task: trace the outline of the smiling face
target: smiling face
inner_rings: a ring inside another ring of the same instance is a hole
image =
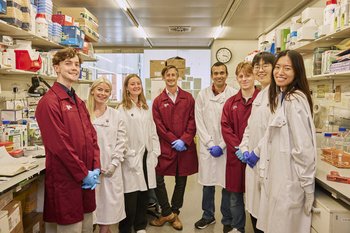
[[[93,96],[95,103],[101,104],[105,104],[108,100],[111,94],[111,90],[110,86],[105,83],[101,83],[95,87],[91,92],[91,93]]]
[[[294,72],[291,59],[286,55],[279,58],[275,65],[273,72],[275,81],[277,86],[283,91],[292,83],[295,77],[295,72]]]
[[[178,75],[178,74],[175,68],[171,68],[169,69],[165,72],[163,76],[163,81],[164,79],[167,88],[170,88],[177,87]]]
[[[213,66],[211,72],[211,77],[213,81],[215,88],[219,89],[224,87],[226,83],[227,75],[227,71],[225,66]]]
[[[255,64],[253,68],[253,73],[256,80],[259,81],[263,88],[269,85],[271,81],[273,65],[269,63],[264,63],[266,62],[262,59],[258,62],[260,63]]]
[[[54,68],[58,76],[57,81],[63,84],[68,87],[69,87],[73,84],[72,83],[77,81],[79,77],[80,73],[80,64],[78,56],[76,56],[72,58],[68,58],[63,61],[59,62],[58,65],[54,65]]]
[[[246,72],[242,69],[238,74],[237,76],[237,80],[241,89],[244,90],[249,90],[254,87],[254,75],[252,73]]]
[[[137,77],[134,76],[134,77],[129,78],[126,90],[128,91],[130,96],[135,98],[139,96],[141,94],[142,90],[142,85],[141,80]]]

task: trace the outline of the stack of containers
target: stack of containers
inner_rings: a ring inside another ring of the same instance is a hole
[[[62,26],[58,23],[54,22],[53,24],[52,31],[53,29],[52,34],[52,38],[53,36],[52,40],[57,43],[60,43],[61,42],[62,30]]]
[[[47,36],[49,40],[52,40],[53,29],[52,20],[51,21],[53,10],[53,5],[52,0],[38,0],[37,3],[38,4],[37,9],[37,13],[40,14],[45,14],[45,17],[47,21],[48,25],[48,36]]]

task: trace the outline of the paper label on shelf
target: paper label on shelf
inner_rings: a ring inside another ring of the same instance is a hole
[[[15,210],[13,212],[8,218],[9,219],[9,223],[10,233],[17,225],[21,221],[20,210],[19,212],[19,207],[17,206]]]
[[[341,220],[339,221],[344,222],[350,222],[350,218],[343,217],[339,219]]]

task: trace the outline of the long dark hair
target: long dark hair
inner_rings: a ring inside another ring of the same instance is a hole
[[[305,69],[303,58],[297,51],[291,50],[285,50],[278,54],[273,67],[273,72],[278,61],[281,57],[288,56],[292,62],[292,66],[294,73],[294,80],[287,87],[285,91],[285,97],[283,98],[288,98],[292,95],[297,91],[301,91],[306,97],[308,101],[311,113],[313,115],[313,104],[307,79]],[[277,107],[278,99],[277,97],[280,92],[280,90],[276,83],[274,78],[272,78],[271,83],[269,89],[269,97],[270,109],[273,114]]]

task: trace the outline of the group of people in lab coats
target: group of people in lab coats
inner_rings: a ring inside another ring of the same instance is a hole
[[[228,70],[225,64],[218,62],[211,67],[212,86],[201,90],[195,102],[191,95],[177,86],[179,75],[176,66],[166,66],[161,73],[166,86],[164,90],[154,101],[151,108],[146,102],[140,77],[133,73],[124,79],[122,100],[116,109],[106,106],[112,91],[112,84],[106,78],[100,78],[92,84],[86,106],[74,92],[72,84],[78,79],[81,61],[75,49],[68,48],[57,52],[53,59],[54,68],[58,76],[57,81],[44,97],[39,102],[36,113],[47,155],[46,162],[44,221],[54,223],[54,232],[92,232],[93,212],[101,233],[110,232],[110,225],[119,223],[119,233],[145,233],[147,224],[147,208],[150,189],[154,189],[161,209],[161,217],[151,220],[150,225],[160,227],[167,223],[177,230],[182,230],[183,226],[179,216],[182,205],[188,176],[198,172],[198,181],[203,187],[202,205],[203,213],[201,219],[195,223],[195,228],[202,229],[215,222],[215,185],[222,188],[221,208],[223,232],[245,232],[245,209],[249,212],[255,232],[280,233],[310,232],[311,221],[310,214],[314,197],[314,186],[316,147],[315,134],[312,118],[312,102],[307,82],[303,60],[299,53],[289,50],[279,53],[276,59],[272,54],[265,52],[257,53],[252,62],[240,62],[236,69],[236,76],[240,91],[227,85]],[[169,203],[164,176],[173,176],[175,180],[174,192]],[[199,150],[197,154],[194,138],[197,132],[199,139]],[[261,90],[255,87],[254,80],[260,82]]]
[[[202,229],[215,222],[214,211],[214,200],[215,186],[222,186],[221,208],[223,232],[245,232],[245,208],[250,215],[254,232],[277,233],[299,233],[310,232],[311,224],[311,211],[314,198],[315,181],[316,149],[315,130],[312,118],[312,101],[307,80],[302,56],[296,51],[288,50],[279,53],[277,57],[267,52],[260,52],[254,56],[252,63],[244,62],[239,63],[236,69],[236,76],[240,89],[237,93],[224,83],[228,75],[226,66],[222,64],[214,64],[211,69],[212,86],[201,91],[196,100],[196,121],[197,131],[200,141],[198,182],[203,185],[202,207],[203,211],[202,218],[195,223],[195,228]],[[254,80],[258,81],[261,86],[260,92],[254,86]],[[245,191],[245,202],[242,200]]]

